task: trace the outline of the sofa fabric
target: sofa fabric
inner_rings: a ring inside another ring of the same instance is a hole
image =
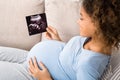
[[[118,50],[113,50],[113,52],[111,56],[110,63],[108,65],[101,78],[101,80],[120,80],[120,49]]]
[[[8,47],[4,47],[0,46],[0,61],[10,62],[15,63],[22,63],[26,60],[27,54],[29,51],[24,50],[15,48]]]
[[[0,14],[0,46],[5,46],[19,48],[23,49],[30,50],[32,46],[39,42],[41,39],[41,34],[33,35],[34,36],[29,36],[26,22],[25,17],[25,16],[41,13],[45,12],[44,11],[44,0],[6,0],[8,1],[4,0],[0,0],[0,11],[1,9]]]

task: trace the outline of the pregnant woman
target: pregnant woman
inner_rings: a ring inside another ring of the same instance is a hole
[[[30,51],[27,56],[26,61],[22,64],[6,62],[7,63],[0,64],[0,70],[4,73],[0,73],[0,79],[3,80],[54,80],[99,80],[104,70],[109,62],[110,56],[112,52],[112,49],[115,49],[119,47],[120,39],[120,22],[119,24],[120,18],[120,5],[119,7],[120,1],[118,0],[84,0],[82,1],[82,5],[80,8],[80,18],[78,21],[78,23],[80,27],[80,36],[73,37],[73,38],[68,41],[68,43],[64,43],[59,36],[58,33],[55,28],[51,27],[47,27],[46,37],[51,40],[41,42],[35,45]],[[5,66],[6,67],[1,67],[1,66]],[[8,70],[7,71],[7,72],[4,71]],[[9,76],[11,77],[6,77]]]

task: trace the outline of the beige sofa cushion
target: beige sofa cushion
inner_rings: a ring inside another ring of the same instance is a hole
[[[63,41],[67,41],[72,37],[76,35],[79,35],[79,27],[77,23],[77,21],[79,18],[79,7],[80,9],[79,4],[79,0],[45,0],[45,10],[47,18],[48,25],[50,25],[54,27],[58,30],[59,33],[61,38],[62,38]],[[44,37],[44,33],[42,36],[42,40],[46,40],[45,35]]]
[[[44,0],[0,0],[0,46],[6,46],[19,48],[28,50],[34,45],[40,41],[40,36],[42,35],[38,34],[33,36],[29,36],[27,27],[26,23],[25,16],[41,13],[45,12],[44,11]]]

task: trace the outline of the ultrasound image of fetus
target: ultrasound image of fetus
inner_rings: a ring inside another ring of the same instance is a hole
[[[41,14],[41,16],[39,13],[38,15],[34,15],[27,17],[27,22],[29,31],[29,35],[37,34],[38,33],[45,32],[46,30],[47,25],[46,18],[45,14]]]

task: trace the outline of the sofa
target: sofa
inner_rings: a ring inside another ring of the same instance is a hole
[[[67,42],[72,36],[79,35],[79,28],[76,22],[78,22],[77,21],[79,17],[79,12],[78,1],[76,0],[72,0],[67,3],[67,0],[47,0],[46,1],[42,0],[18,0],[20,1],[13,0],[7,1],[1,0],[0,3],[0,10],[1,8],[0,17],[0,25],[1,23],[0,30],[0,37],[1,35],[0,42],[0,46],[5,46],[17,48],[28,50],[30,50],[32,47],[34,45],[42,40],[45,40],[44,33],[42,34],[38,34],[31,36],[29,36],[26,22],[25,17],[31,15],[43,13],[45,12],[47,16],[47,21],[49,26],[50,25],[56,28],[58,31],[62,39]],[[64,8],[65,6],[63,5],[66,5],[66,8]],[[69,28],[69,32],[68,30]]]
[[[27,54],[32,47],[36,44],[41,41],[47,40],[45,37],[44,33],[42,33],[30,36],[29,35],[26,22],[25,17],[31,15],[43,13],[46,13],[48,26],[49,25],[50,25],[56,28],[61,38],[64,42],[67,42],[71,37],[79,35],[79,27],[77,23],[77,21],[79,18],[79,12],[80,4],[79,0],[6,0],[0,0],[0,11],[1,9],[0,16],[0,53],[8,54],[12,54],[14,53],[18,55],[20,55],[20,53],[24,53]],[[113,51],[110,62],[103,74],[101,78],[101,80],[120,80],[120,50],[115,50],[117,51]],[[21,57],[25,57],[25,55],[21,55]],[[19,61],[21,62],[25,61],[23,60],[24,61]]]

